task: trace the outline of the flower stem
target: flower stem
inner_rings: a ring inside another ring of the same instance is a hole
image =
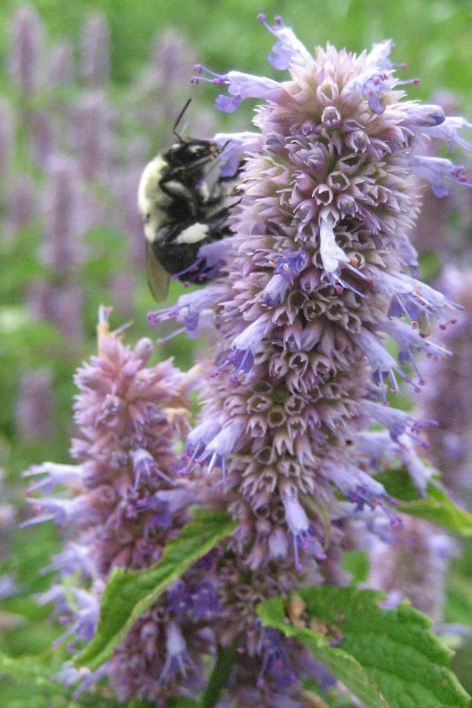
[[[217,658],[215,665],[209,680],[207,688],[202,699],[202,708],[214,708],[218,703],[221,693],[225,687],[235,660],[237,655],[238,641],[236,640],[228,647],[220,647],[218,651]]]

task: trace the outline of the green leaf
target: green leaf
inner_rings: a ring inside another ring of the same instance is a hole
[[[401,503],[399,507],[399,511],[403,512],[448,529],[463,536],[472,537],[472,515],[468,512],[455,505],[446,492],[441,486],[433,482],[428,485],[427,492],[428,496],[417,500]]]
[[[342,559],[342,569],[352,574],[352,584],[356,584],[362,582],[366,582],[369,572],[369,560],[367,552],[360,550],[353,550],[351,551],[344,551]]]
[[[159,562],[153,567],[143,572],[125,571],[118,567],[113,570],[102,597],[100,616],[97,631],[92,641],[75,659],[76,667],[87,666],[94,671],[112,656],[114,648],[123,639],[139,617],[153,604],[172,582],[178,578],[200,558],[206,554],[221,540],[233,532],[237,525],[225,512],[197,509],[191,522],[185,526],[180,536],[167,545]]]
[[[307,623],[315,622],[315,629],[322,628],[324,635],[333,639],[338,646],[331,646],[319,632],[304,627],[300,629],[289,623],[282,598],[276,598],[259,606],[258,610],[264,625],[277,628],[288,636],[299,640],[368,708],[464,708],[469,705],[469,697],[448,667],[452,654],[428,629],[431,623],[427,617],[410,606],[402,603],[396,609],[382,609],[377,602],[386,596],[377,591],[323,586],[301,589],[297,594],[304,600]]]
[[[307,628],[297,628],[291,624],[286,624],[284,599],[278,597],[258,606],[258,612],[264,626],[269,626],[280,630],[288,637],[297,639],[341,681],[362,703],[365,708],[389,708],[389,704],[384,699],[375,683],[370,680],[366,672],[359,662],[342,649],[330,647],[327,641],[319,633]]]
[[[447,622],[461,624],[472,627],[472,586],[469,579],[460,576],[454,572],[449,572],[447,580],[447,589],[446,598],[445,617]]]
[[[422,498],[414,486],[410,475],[407,469],[402,468],[379,472],[374,478],[384,486],[388,494],[401,502],[406,502]]]
[[[60,664],[53,668],[42,663],[40,658],[27,657],[15,658],[10,657],[0,652],[0,674],[6,674],[21,679],[26,680],[30,683],[34,684],[40,692],[55,695],[69,696],[71,692],[70,689],[52,680],[51,677],[55,670],[60,668]]]
[[[67,704],[67,708],[123,708],[123,703],[117,700],[98,695],[95,693],[86,693],[88,694],[83,694],[75,700]],[[136,708],[153,708],[152,704],[137,704]]]
[[[374,478],[383,484],[388,494],[400,501],[398,511],[424,520],[434,524],[448,529],[463,536],[472,537],[472,515],[455,504],[450,498],[438,479],[434,478],[428,484],[426,497],[421,497],[413,486],[408,471],[403,469],[380,473]]]
[[[319,683],[311,679],[302,680],[303,687],[310,697],[315,696],[318,702],[312,704],[318,708],[358,708],[358,703],[352,694],[341,694],[336,686],[333,686],[325,690],[322,689]]]
[[[171,704],[171,708],[202,708],[202,704],[192,699],[184,697],[178,697],[173,699]]]
[[[73,700],[72,696],[76,687],[66,686],[52,678],[63,666],[62,662],[52,657],[48,651],[45,655],[33,656],[22,656],[16,659],[0,652],[0,677],[7,676],[12,678],[14,687],[4,705],[13,706],[15,694],[21,697],[21,704],[26,708],[30,706],[38,708],[43,705],[47,708],[59,707],[76,708],[119,708],[124,705],[113,699],[103,696],[96,692],[92,694],[86,693]],[[4,697],[6,691],[0,680],[0,696]],[[141,708],[153,708],[150,704],[143,705]]]

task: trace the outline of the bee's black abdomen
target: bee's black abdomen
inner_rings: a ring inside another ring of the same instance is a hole
[[[198,252],[201,244],[184,245],[173,242],[153,242],[152,247],[153,253],[167,272],[173,276],[191,267],[198,258]]]
[[[205,259],[200,252],[202,246],[219,240],[231,234],[230,229],[224,226],[228,216],[228,209],[224,208],[214,215],[206,222],[185,221],[162,227],[158,233],[158,237],[152,244],[153,253],[166,271],[183,282],[191,282],[200,283],[208,279],[213,269],[209,267]],[[200,229],[204,237],[193,243],[182,242],[182,236],[191,229]]]

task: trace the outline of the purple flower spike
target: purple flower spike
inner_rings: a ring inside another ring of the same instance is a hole
[[[195,371],[186,376],[167,361],[149,367],[154,345],[147,339],[141,339],[133,349],[122,344],[120,332],[110,333],[108,308],[101,307],[99,315],[99,354],[81,367],[74,378],[79,388],[74,407],[78,434],[72,445],[72,455],[82,462],[78,466],[44,463],[26,474],[34,479],[34,490],[54,492],[57,485],[65,486],[60,495],[28,500],[38,514],[22,526],[54,519],[73,539],[44,572],[58,571],[62,578],[72,572],[76,576],[39,599],[43,603],[54,601],[62,623],[67,625],[67,631],[58,641],[76,635],[69,647],[73,652],[75,640],[90,641],[95,633],[102,591],[115,567],[138,571],[156,565],[169,541],[177,537],[190,518],[188,506],[201,501],[201,491],[188,480],[178,480],[178,461],[174,449],[175,442],[186,430],[187,391],[195,382]],[[112,686],[126,701],[138,693],[136,680],[147,698],[154,700],[156,695],[178,695],[182,671],[198,665],[202,641],[192,629],[187,644],[182,646],[177,623],[167,636],[162,618],[172,611],[162,597],[117,648],[113,659],[105,665]],[[192,600],[197,612],[185,617],[187,627],[218,610],[218,596],[211,589],[213,581],[206,570],[190,578],[195,596]],[[137,655],[145,658],[151,668],[138,672],[132,658]],[[89,591],[74,586],[79,577],[88,579]],[[201,688],[201,679],[192,670],[192,684]],[[203,642],[207,652],[212,650],[211,641]],[[87,682],[83,681],[78,691],[86,690]]]
[[[388,600],[381,606],[394,607],[405,598],[415,607],[432,618],[434,631],[440,631],[443,626],[444,584],[450,560],[456,551],[454,542],[425,521],[404,515],[401,526],[391,531],[391,542],[387,544],[378,540],[372,545],[369,552],[370,560],[370,574],[368,580],[368,586],[388,593]]]
[[[22,93],[31,94],[38,90],[42,79],[42,75],[44,30],[43,26],[35,9],[29,6],[19,8],[13,19],[12,28],[12,46],[9,69],[17,89]]]
[[[21,436],[27,439],[45,440],[50,439],[53,433],[53,422],[52,418],[53,410],[52,377],[48,368],[26,371],[21,378],[20,385],[19,400],[17,404],[16,417],[17,426]]]
[[[99,13],[93,13],[88,16],[83,30],[80,73],[85,83],[90,87],[101,87],[106,85],[109,79],[110,69],[110,30],[105,16]]]
[[[196,436],[186,455],[188,472],[197,459],[209,469],[221,462],[214,444],[233,421],[245,421],[244,435],[224,458],[225,472],[230,482],[231,512],[240,522],[238,541],[247,554],[247,566],[254,572],[273,561],[290,562],[289,539],[293,541],[295,565],[330,563],[337,546],[325,548],[326,528],[319,516],[335,527],[336,538],[342,538],[339,490],[346,496],[348,513],[377,533],[381,525],[385,536],[401,522],[389,506],[394,503],[370,474],[394,459],[407,466],[418,489],[424,489],[429,474],[415,449],[428,446],[420,430],[431,421],[418,421],[410,414],[384,404],[390,391],[398,392],[402,378],[418,392],[424,378],[411,380],[400,366],[413,364],[418,350],[437,360],[448,352],[425,336],[431,321],[438,318],[441,328],[453,322],[460,307],[418,279],[418,256],[408,237],[420,207],[416,176],[429,178],[435,191],[444,191],[448,183],[466,184],[463,169],[444,159],[423,157],[424,144],[433,134],[454,142],[467,121],[446,119],[442,107],[405,99],[406,91],[420,81],[399,79],[391,57],[392,41],[387,40],[356,56],[328,45],[311,55],[279,18],[272,28],[262,14],[258,19],[278,40],[268,61],[277,68],[290,72],[282,84],[232,71],[220,76],[208,71],[210,84],[228,86],[229,95],[218,100],[227,111],[248,96],[262,99],[253,122],[261,134],[234,134],[218,134],[218,142],[228,151],[240,198],[231,215],[231,245],[213,288],[224,287],[219,300],[210,305],[217,341],[213,371],[204,382],[205,400]],[[385,335],[391,336],[400,347],[398,359],[391,354]],[[205,438],[204,424],[217,427],[216,436]],[[386,429],[372,434],[369,428],[377,422]],[[323,508],[322,515],[309,500],[315,499]]]
[[[425,336],[435,318],[442,328],[453,322],[460,307],[419,280],[418,258],[408,239],[421,205],[417,177],[427,177],[438,193],[455,183],[466,184],[463,168],[421,154],[434,130],[449,143],[460,144],[459,130],[469,125],[447,122],[440,107],[406,99],[416,81],[398,81],[390,39],[358,55],[328,45],[311,55],[279,17],[269,26],[264,15],[258,19],[276,38],[269,62],[287,73],[282,82],[231,70],[221,75],[197,65],[194,83],[205,82],[217,94],[217,108],[232,113],[247,98],[257,99],[253,130],[215,135],[220,150],[198,184],[195,218],[204,206],[216,208],[211,216],[218,222],[218,191],[227,192],[228,237],[205,245],[195,263],[177,276],[206,286],[180,297],[174,307],[149,315],[152,323],[175,322],[175,332],[194,338],[205,328],[204,361],[185,376],[168,360],[149,366],[154,349],[150,340],[143,339],[132,349],[110,330],[106,308],[100,308],[99,353],[78,370],[75,378],[79,390],[74,406],[78,434],[71,455],[80,462],[79,473],[49,467],[34,475],[37,489],[49,488],[48,497],[31,501],[39,515],[35,521],[51,519],[64,526],[79,548],[68,547],[52,564],[61,575],[72,569],[77,578],[67,581],[71,590],[53,593],[69,632],[88,642],[95,630],[102,591],[115,568],[138,573],[165,561],[170,543],[177,541],[196,504],[226,511],[235,522],[235,531],[189,568],[134,624],[115,650],[105,669],[118,700],[126,704],[136,698],[160,707],[204,692],[209,673],[205,658],[237,642],[238,651],[221,701],[242,707],[301,708],[309,699],[304,676],[316,676],[304,647],[274,631],[263,629],[255,611],[260,602],[283,594],[293,625],[305,626],[304,605],[294,592],[302,583],[344,585],[345,575],[340,563],[344,547],[357,547],[360,536],[372,545],[372,534],[391,540],[403,528],[395,504],[373,473],[396,463],[406,466],[417,489],[422,495],[435,484],[434,469],[420,459],[425,422],[381,402],[387,400],[387,388],[398,390],[397,375],[409,379],[398,365],[413,363],[416,350],[440,360],[445,350]],[[109,131],[113,118],[98,92],[86,98],[77,117],[77,144],[81,146],[81,175],[98,182],[112,176]],[[202,408],[191,432],[187,392],[198,380]],[[184,148],[200,150],[199,134],[209,136],[208,128],[180,141]],[[166,66],[159,66],[161,86],[172,88]],[[342,641],[334,625],[327,626],[327,642]],[[385,338],[392,337],[400,349],[398,362]],[[181,169],[180,186],[191,180],[190,168]],[[87,593],[71,584],[86,575]],[[55,495],[56,482],[65,487]]]

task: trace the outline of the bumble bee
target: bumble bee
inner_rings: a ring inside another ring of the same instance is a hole
[[[178,141],[166,151],[156,156],[146,167],[141,178],[138,191],[138,206],[143,222],[146,241],[146,261],[148,282],[151,292],[157,301],[166,298],[171,275],[185,282],[202,282],[212,277],[205,260],[199,253],[201,247],[232,234],[226,222],[230,210],[224,203],[225,194],[221,184],[225,178],[219,177],[210,188],[205,181],[208,166],[215,160],[224,148],[209,140],[182,139],[176,129],[189,104],[189,99],[172,130]]]

